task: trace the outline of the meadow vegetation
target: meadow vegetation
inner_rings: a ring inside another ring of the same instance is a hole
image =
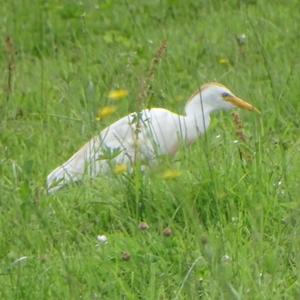
[[[300,121],[299,0],[281,1],[247,0],[243,1],[147,0],[62,1],[56,0],[1,1],[0,36],[1,41],[0,60],[1,71],[0,82],[0,299],[294,299],[300,299],[300,229],[299,225]],[[72,186],[50,196],[45,192],[45,178],[50,171],[70,157],[77,149],[107,125],[128,113],[147,106],[164,107],[181,114],[188,97],[204,83],[211,81],[221,82],[261,110],[261,115],[237,110],[233,116],[230,112],[216,114],[207,133],[192,146],[182,147],[174,158],[162,157],[157,167],[143,174],[137,170],[132,176],[120,171],[92,180],[86,179],[80,185]],[[109,93],[120,89],[127,91],[129,95],[119,100],[110,99]],[[104,118],[97,118],[99,110],[114,105],[115,111]],[[107,243],[97,241],[97,235],[106,235]],[[157,60],[155,55],[162,44],[165,48]]]

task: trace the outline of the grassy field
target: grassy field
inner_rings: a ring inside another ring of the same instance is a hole
[[[10,0],[1,2],[0,104],[0,299],[300,299],[300,179],[300,66],[299,59],[300,33],[299,0],[281,1],[247,0],[243,1],[147,0],[65,1]],[[85,181],[80,185],[65,189],[50,197],[45,190],[45,178],[52,169],[66,160],[83,144],[107,125],[138,107],[137,99],[147,79],[150,87],[143,102],[144,106],[160,106],[181,113],[188,97],[203,83],[216,80],[223,83],[262,111],[261,115],[238,110],[243,129],[239,129],[230,112],[216,114],[206,135],[191,147],[183,147],[174,158],[161,157],[160,166],[143,175],[113,175]],[[147,74],[154,56],[163,41],[167,41],[167,50],[156,65],[151,80]],[[117,105],[117,111],[101,122],[96,119],[98,110],[108,105]],[[108,99],[109,91],[120,88],[128,90],[128,97],[117,102]],[[107,235],[108,243],[100,245],[96,236]],[[140,222],[146,222],[150,228],[141,231]],[[172,175],[167,178],[163,174],[167,171]]]

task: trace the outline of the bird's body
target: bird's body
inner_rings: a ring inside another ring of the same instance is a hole
[[[237,106],[250,110],[256,110],[255,107],[233,95],[227,88],[219,84],[211,83],[203,86],[198,92],[193,95],[187,103],[185,109],[185,115],[179,115],[162,108],[155,108],[143,110],[139,113],[133,113],[120,119],[106,128],[98,135],[93,138],[86,144],[67,161],[49,174],[47,178],[47,184],[48,192],[54,192],[69,183],[80,180],[83,176],[86,173],[93,177],[99,174],[108,173],[112,166],[122,164],[131,168],[136,160],[146,161],[151,164],[158,156],[166,154],[170,155],[175,154],[181,143],[192,143],[206,130],[209,125],[211,112],[222,109],[225,110],[233,108]]]

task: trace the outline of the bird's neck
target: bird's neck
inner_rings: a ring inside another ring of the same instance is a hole
[[[214,112],[217,108],[213,106],[211,100],[206,96],[208,95],[204,92],[206,91],[200,92],[199,90],[199,92],[193,95],[188,101],[185,107],[185,112],[187,116],[195,115],[199,115],[209,116],[210,113]]]
[[[183,131],[183,135],[186,141],[190,143],[194,142],[198,137],[206,131],[209,125],[210,121],[210,113],[214,111],[214,107],[210,106],[208,102],[205,98],[201,99],[200,94],[196,94],[189,100],[185,107],[185,111],[186,115],[182,118],[184,130]]]

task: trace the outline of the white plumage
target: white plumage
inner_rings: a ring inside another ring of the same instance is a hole
[[[147,161],[148,165],[155,161],[155,158],[160,155],[167,154],[174,154],[181,143],[192,143],[208,128],[210,121],[210,113],[220,110],[226,110],[238,107],[252,111],[258,111],[254,106],[237,97],[226,87],[218,83],[208,83],[201,87],[188,101],[185,107],[185,115],[179,115],[162,108],[155,108],[143,110],[139,113],[132,113],[120,119],[106,128],[98,135],[93,138],[87,143],[67,161],[50,173],[47,178],[47,188],[49,193],[54,192],[71,182],[75,182],[81,179],[85,173],[92,177],[109,172],[113,166],[121,164],[126,164],[130,170],[136,159],[143,161]]]

